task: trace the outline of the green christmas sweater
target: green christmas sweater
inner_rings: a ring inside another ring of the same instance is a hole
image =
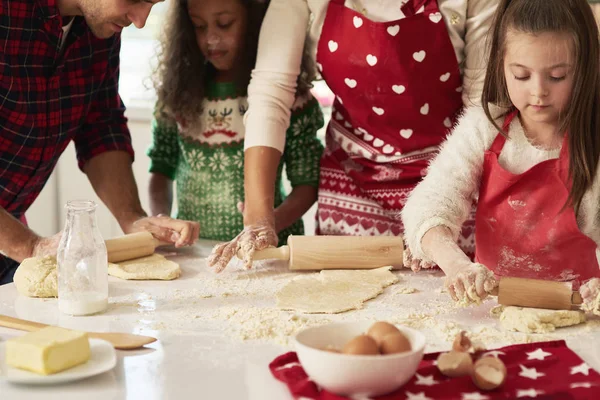
[[[188,127],[174,121],[159,118],[157,112],[152,125],[153,141],[147,153],[151,160],[150,172],[163,174],[176,182],[177,218],[200,222],[200,238],[224,241],[232,240],[243,228],[243,218],[236,205],[244,200],[244,135],[243,116],[248,107],[247,96],[239,96],[234,83],[213,83],[207,88],[206,97],[203,101],[203,111],[197,122]],[[319,179],[319,163],[324,147],[316,135],[317,130],[323,126],[323,116],[318,103],[311,95],[297,98],[292,110],[290,126],[286,134],[286,144],[278,170],[276,184],[275,207],[279,206],[286,197],[282,179],[283,167],[292,186],[307,185],[318,187]],[[300,235],[304,233],[302,219],[279,233],[280,244],[291,234]]]

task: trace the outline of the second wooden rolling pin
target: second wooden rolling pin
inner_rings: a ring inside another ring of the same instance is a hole
[[[114,239],[109,239],[105,241],[108,255],[108,262],[119,262],[151,255],[154,253],[157,246],[166,244],[159,241],[149,232],[140,232],[122,236]]]
[[[372,269],[391,265],[396,268],[402,267],[403,261],[403,238],[386,236],[372,237],[337,236],[290,236],[285,246],[257,251],[254,256],[254,260],[276,259],[289,261],[289,269],[294,270],[350,269]]]
[[[583,301],[578,291],[573,291],[570,283],[510,277],[502,277],[499,282],[499,285],[491,294],[498,296],[498,303],[503,305],[561,310],[569,310],[582,304]]]

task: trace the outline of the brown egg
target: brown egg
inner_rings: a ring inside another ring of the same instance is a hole
[[[478,388],[482,390],[493,390],[501,386],[505,381],[507,373],[506,367],[500,359],[495,357],[487,356],[476,361],[474,365],[473,381]]]
[[[373,324],[368,330],[367,335],[371,336],[379,345],[384,337],[390,334],[397,333],[401,332],[393,325],[386,322],[380,321]]]
[[[380,354],[393,354],[407,352],[412,350],[410,342],[402,332],[398,332],[396,333],[389,334],[384,337],[379,346]]]
[[[472,359],[470,354],[464,352],[452,350],[452,351],[440,354],[437,359],[437,367],[443,375],[450,377],[459,377],[469,375],[472,373],[473,367]]]
[[[361,335],[354,338],[347,343],[344,347],[342,353],[346,354],[363,355],[375,355],[379,354],[378,346],[374,339],[367,335]]]

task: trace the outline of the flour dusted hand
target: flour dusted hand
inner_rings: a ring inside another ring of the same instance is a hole
[[[126,233],[149,231],[154,237],[163,242],[172,243],[177,247],[188,246],[192,246],[199,237],[200,227],[199,222],[174,219],[165,215],[158,215],[160,216],[143,217],[134,222],[130,228],[126,230]]]
[[[600,315],[600,278],[593,278],[584,283],[581,287],[579,291],[582,297],[583,301],[583,308],[587,311],[591,312],[597,315]]]
[[[498,284],[493,273],[482,264],[469,262],[470,263],[459,264],[455,265],[446,275],[445,285],[449,293],[454,300],[467,304],[472,303],[478,303],[488,295]]]
[[[410,268],[413,272],[417,272],[423,269],[429,269],[434,267],[435,265],[434,263],[427,261],[413,258],[412,252],[411,252],[410,248],[406,245],[406,241],[404,241],[405,245],[403,255],[403,266],[406,268]]]
[[[218,245],[214,248],[208,259],[208,265],[215,268],[215,271],[218,273],[224,270],[230,261],[236,254],[243,259],[245,269],[250,269],[252,265],[255,251],[264,249],[271,246],[276,246],[278,242],[278,238],[274,228],[265,224],[257,224],[245,227],[243,231],[237,236],[232,241]]]
[[[62,237],[62,231],[50,237],[38,237],[35,241],[31,252],[31,256],[35,257],[56,256],[59,243]]]

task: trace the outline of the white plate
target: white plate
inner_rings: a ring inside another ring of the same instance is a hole
[[[55,374],[47,375],[42,375],[19,369],[10,367],[6,365],[6,356],[5,343],[0,343],[0,380],[5,380],[12,383],[42,385],[49,384],[55,384],[74,381],[100,374],[110,370],[115,367],[117,360],[116,353],[113,347],[109,342],[99,339],[89,339],[91,354],[91,358],[86,363]]]

